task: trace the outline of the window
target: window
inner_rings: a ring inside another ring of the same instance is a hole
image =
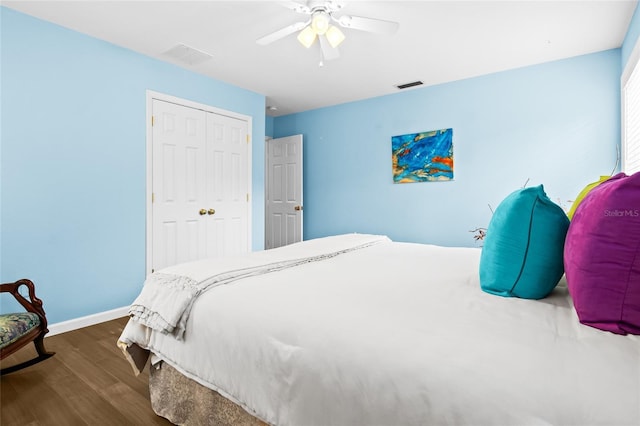
[[[634,173],[640,171],[640,65],[640,42],[637,42],[632,53],[629,58],[621,79],[622,95],[622,170],[629,175]]]

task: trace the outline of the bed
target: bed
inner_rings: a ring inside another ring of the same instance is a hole
[[[640,425],[640,336],[614,334],[579,324],[563,278],[547,299],[535,300],[499,297],[481,291],[478,275],[480,249],[441,247],[432,245],[396,242],[377,235],[347,234],[306,241],[281,248],[230,258],[206,260],[170,267],[149,276],[138,299],[131,306],[131,318],[117,342],[137,373],[143,369],[149,357],[151,400],[155,412],[178,424],[361,425]]]

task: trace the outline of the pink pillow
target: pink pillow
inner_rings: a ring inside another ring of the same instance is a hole
[[[591,190],[576,209],[567,233],[564,249],[564,265],[569,291],[572,297],[577,314],[581,323],[597,328],[619,334],[640,334],[640,172],[630,176],[619,173]]]

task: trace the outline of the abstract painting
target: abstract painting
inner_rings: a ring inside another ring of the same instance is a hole
[[[449,181],[453,179],[453,148],[452,135],[454,131],[450,128],[438,130],[397,136],[392,136],[392,152],[393,174],[394,183],[404,183],[434,181]]]

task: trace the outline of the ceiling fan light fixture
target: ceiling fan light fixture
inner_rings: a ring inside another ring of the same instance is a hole
[[[316,38],[316,34],[314,30],[313,30],[311,26],[307,26],[301,31],[300,32],[297,37],[298,40],[304,47],[309,48],[314,42]]]
[[[345,37],[344,33],[336,26],[330,26],[325,35],[330,45],[334,48],[336,48],[344,41]]]
[[[311,27],[317,35],[322,35],[326,33],[330,26],[330,17],[327,13],[322,11],[317,11],[319,12],[314,12],[311,24]]]

